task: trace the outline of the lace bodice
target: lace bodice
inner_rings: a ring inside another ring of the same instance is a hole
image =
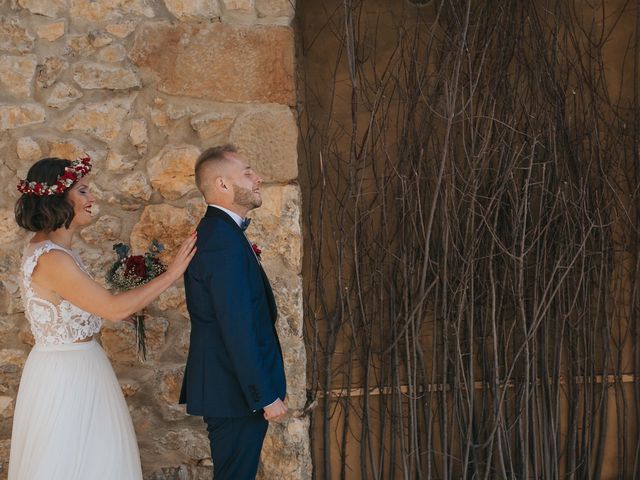
[[[102,322],[101,318],[83,310],[66,300],[62,299],[56,303],[38,296],[33,287],[31,278],[40,256],[54,249],[63,251],[72,256],[80,268],[88,274],[79,257],[71,251],[48,240],[35,244],[28,244],[24,252],[21,269],[21,287],[25,313],[35,339],[36,345],[41,346],[71,343],[87,338],[99,332]]]

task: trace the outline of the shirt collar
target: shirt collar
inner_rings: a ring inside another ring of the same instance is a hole
[[[239,227],[240,227],[244,219],[236,213],[230,210],[218,205],[214,204],[208,204],[209,206],[217,208],[223,211],[229,215],[236,223]]]

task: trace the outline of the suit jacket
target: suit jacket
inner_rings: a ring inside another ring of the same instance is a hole
[[[209,206],[198,227],[197,251],[184,275],[187,307],[191,318],[190,346],[179,403],[186,403],[188,414],[213,417],[236,417],[249,415],[276,400],[285,398],[286,388],[282,354],[275,327],[277,311],[273,293],[267,277],[242,230],[228,214],[217,208]]]

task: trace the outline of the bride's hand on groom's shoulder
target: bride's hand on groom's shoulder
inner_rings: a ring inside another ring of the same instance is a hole
[[[264,417],[267,421],[271,422],[281,420],[286,414],[288,410],[286,406],[282,400],[278,398],[275,402],[268,406],[264,408]]]
[[[197,233],[194,231],[189,237],[185,239],[167,269],[167,273],[170,273],[175,281],[182,276],[196,252],[196,247]]]

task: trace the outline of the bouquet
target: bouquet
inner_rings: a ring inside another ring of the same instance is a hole
[[[159,254],[165,249],[155,238],[150,244],[146,253],[142,255],[131,255],[129,246],[122,243],[115,244],[112,249],[117,253],[117,258],[107,273],[106,280],[112,290],[122,292],[141,286],[166,271],[167,267],[159,260]],[[146,360],[146,348],[144,319],[145,315],[143,310],[133,316],[136,335],[137,354],[142,361]]]

